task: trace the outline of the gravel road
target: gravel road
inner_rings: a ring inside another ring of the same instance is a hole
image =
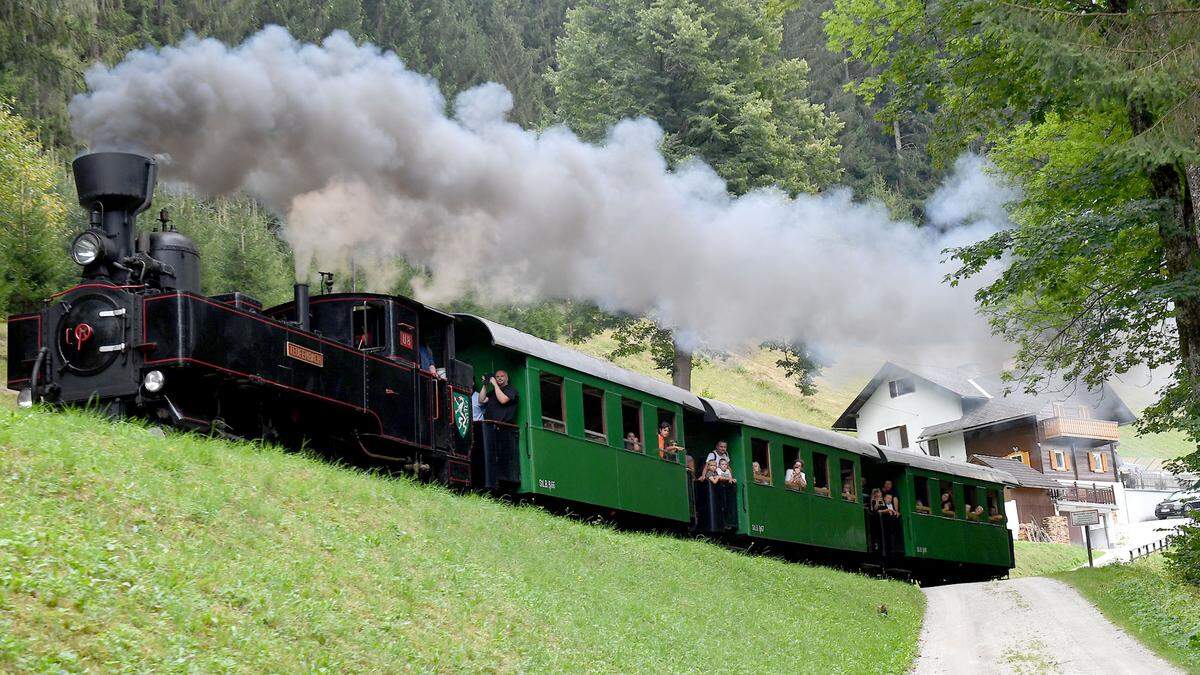
[[[948,673],[1181,673],[1103,617],[1100,612],[1065,583],[1045,578],[1034,577],[1000,581],[942,586],[924,589],[928,604],[920,640],[920,655],[914,668],[917,674]]]

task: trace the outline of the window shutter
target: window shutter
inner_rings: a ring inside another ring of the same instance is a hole
[[[1092,472],[1097,472],[1096,462],[1095,461],[1096,457],[1095,453],[1089,452],[1088,457],[1089,470]]]
[[[1108,472],[1108,458],[1107,460],[1108,455],[1105,453],[1100,453],[1101,465],[1101,472]]]
[[[877,440],[879,445],[884,446],[886,445],[886,435],[884,430],[877,431]]]
[[[1063,453],[1063,470],[1066,471],[1071,469],[1071,457],[1065,450]]]
[[[908,437],[907,432],[906,425],[901,425],[899,428],[900,432],[901,442],[901,448],[908,448],[909,446]]]

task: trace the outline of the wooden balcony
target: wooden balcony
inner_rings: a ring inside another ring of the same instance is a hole
[[[1062,502],[1068,502],[1116,505],[1114,488],[1098,487],[1068,486],[1054,492],[1055,500]]]
[[[1119,440],[1119,427],[1117,422],[1105,420],[1068,418],[1069,417],[1053,417],[1041,421],[1042,435],[1048,442],[1057,440],[1073,442],[1077,445],[1086,446],[1093,446],[1102,445]]]

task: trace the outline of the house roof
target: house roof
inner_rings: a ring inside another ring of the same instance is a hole
[[[494,345],[506,348],[600,378],[679,404],[688,409],[699,412],[705,411],[700,398],[686,390],[648,376],[619,367],[607,361],[599,359],[474,315],[456,314],[461,319],[476,323],[488,332]]]
[[[736,423],[830,446],[876,459],[881,457],[875,445],[829,430],[756,412],[713,399],[702,399],[706,409],[706,420]]]
[[[1061,489],[1063,485],[1017,460],[1005,458],[980,455],[972,455],[970,461],[1010,474],[1015,480],[1016,484],[1020,487],[1044,489]]]
[[[1038,394],[1028,394],[1012,383],[1004,381],[998,373],[969,377],[955,369],[886,362],[832,426],[836,429],[857,430],[857,413],[878,387],[885,381],[908,375],[920,378],[957,395],[963,400],[964,413],[961,418],[925,427],[921,434],[922,439],[1028,417],[1045,418],[1053,416],[1052,404],[1082,405],[1096,412],[1098,418],[1116,421],[1120,424],[1129,424],[1136,418],[1117,393],[1107,384],[1095,389],[1089,389],[1085,386],[1060,380],[1052,381]]]
[[[931,366],[885,362],[884,364],[833,424],[833,429],[857,431],[856,414],[881,384],[899,377],[916,376],[963,398],[974,398],[987,399],[987,393],[974,386],[969,378],[954,369]]]

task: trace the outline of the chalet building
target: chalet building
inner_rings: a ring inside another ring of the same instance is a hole
[[[1093,390],[1081,384],[1050,387],[1035,396],[1018,390],[995,374],[981,374],[970,368],[945,368],[885,363],[881,368],[836,421],[834,429],[857,432],[859,438],[887,446],[904,448],[965,462],[977,457],[990,467],[987,458],[1012,459],[1055,483],[1056,488],[1041,486],[1058,514],[1082,508],[1098,508],[1114,526],[1123,511],[1124,495],[1118,472],[1119,427],[1135,420],[1131,411],[1109,385]],[[1026,493],[1017,503],[1017,522],[1039,522],[1046,503]]]

